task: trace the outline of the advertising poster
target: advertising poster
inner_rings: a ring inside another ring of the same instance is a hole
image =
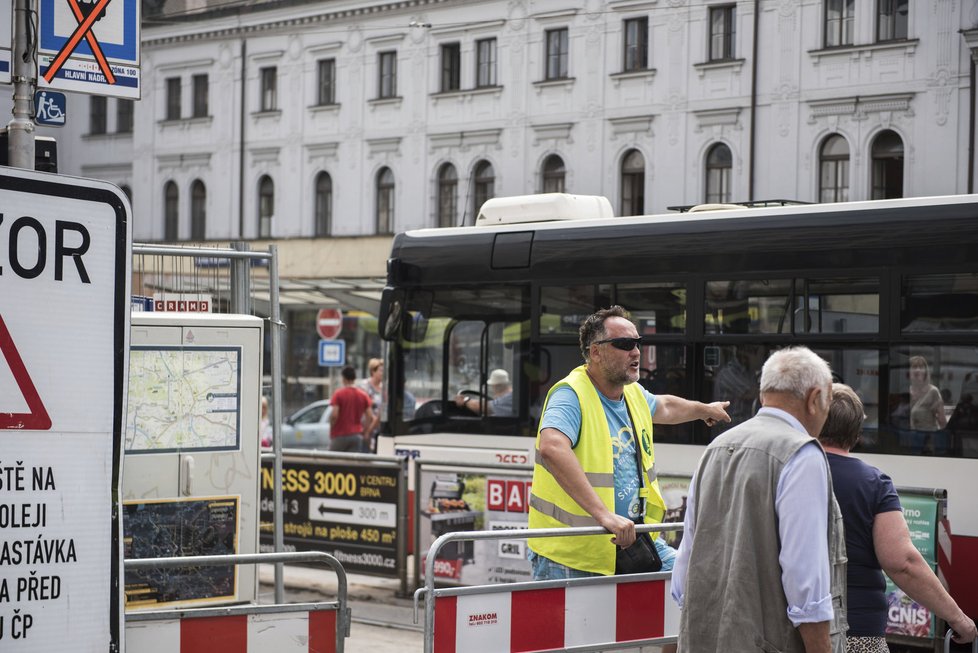
[[[660,475],[658,479],[660,491],[664,500],[666,507],[663,523],[682,523],[684,519],[689,488],[691,478],[687,476],[664,476]],[[666,532],[662,534],[663,539],[674,548],[678,548],[682,538],[682,531]]]
[[[336,557],[348,572],[397,577],[397,501],[400,478],[400,469],[313,461],[283,460],[282,482],[284,543],[286,551],[323,551]],[[260,523],[260,548],[262,552],[274,551],[274,490],[273,461],[262,461],[262,471]]]
[[[935,616],[925,607],[910,598],[887,577],[886,582],[886,592],[888,608],[886,634],[920,638],[933,638],[935,634]],[[937,501],[932,497],[907,495],[899,497],[910,532],[911,540],[931,568],[936,571],[936,560],[937,552],[935,538],[937,526]]]
[[[125,559],[131,559],[226,555],[237,554],[238,538],[238,496],[123,502],[123,535]],[[160,607],[170,605],[191,605],[236,598],[236,575],[234,566],[205,566],[127,571],[125,587],[126,604],[128,608]]]
[[[530,474],[516,476],[491,473],[461,473],[422,469],[417,487],[421,508],[418,521],[421,538],[421,553],[424,557],[435,539],[447,532],[527,528]],[[518,582],[532,580],[525,539],[451,542],[441,548],[434,564],[434,574],[437,579],[464,585],[477,585]]]

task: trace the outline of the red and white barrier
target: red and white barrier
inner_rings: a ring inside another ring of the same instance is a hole
[[[133,621],[127,619],[125,633],[127,653],[260,653],[272,651],[276,653],[336,653],[336,610],[318,610],[297,612],[276,612],[176,619]]]
[[[488,653],[541,651],[576,646],[601,644],[677,636],[679,624],[679,609],[670,596],[671,580],[648,580],[644,581],[578,585],[513,591],[500,584],[498,592],[473,594],[437,596],[435,606],[434,653]]]

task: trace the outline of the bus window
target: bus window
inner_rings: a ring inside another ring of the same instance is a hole
[[[876,333],[879,329],[879,278],[846,278],[798,279],[796,286],[794,321],[794,333]]]
[[[791,293],[792,281],[785,279],[708,281],[706,285],[704,325],[706,334],[765,334],[790,333],[791,324],[788,309]]]
[[[958,273],[909,276],[903,277],[901,297],[903,309],[900,316],[901,327],[904,332],[921,332],[962,330],[973,331],[978,330],[978,273]]]
[[[754,415],[759,407],[759,381],[761,368],[769,350],[763,345],[752,344],[709,346],[704,353],[705,368],[704,387],[708,389],[707,396],[697,398],[703,401],[730,401],[727,411],[731,418],[730,424],[719,423],[714,429],[717,434],[748,419]]]
[[[540,319],[539,332],[541,336],[568,335],[577,336],[580,325],[598,307],[609,307],[612,303],[610,285],[581,284],[566,286],[543,286],[540,291]]]
[[[675,333],[684,333],[686,325],[686,290],[683,284],[672,282],[666,283],[616,284],[616,303],[629,310],[639,329],[640,335]]]
[[[964,346],[913,345],[893,348],[890,354],[889,395],[887,399],[887,414],[890,436],[888,449],[896,453],[919,455],[978,457],[978,348]]]

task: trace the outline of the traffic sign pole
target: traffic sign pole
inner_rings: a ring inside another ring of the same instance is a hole
[[[10,166],[34,170],[35,166],[35,153],[34,124],[31,117],[30,105],[33,98],[32,90],[36,85],[34,74],[34,53],[28,51],[32,39],[28,38],[29,14],[29,0],[15,0],[12,45],[13,58],[12,65],[14,95],[13,96],[13,119],[7,124],[8,136],[8,159]]]

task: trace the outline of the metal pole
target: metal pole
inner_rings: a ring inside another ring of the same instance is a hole
[[[272,416],[274,463],[274,488],[273,492],[274,508],[274,545],[276,553],[284,550],[284,531],[282,476],[282,448],[281,435],[282,413],[282,390],[281,331],[283,326],[280,315],[277,245],[269,245],[271,257],[269,264],[269,284],[271,347]],[[284,567],[278,562],[275,566],[275,602],[280,603],[284,602]]]
[[[34,53],[27,50],[33,41],[28,32],[30,4],[30,0],[14,0],[14,27],[12,37],[13,53],[13,119],[7,124],[8,140],[8,160],[10,166],[35,170],[35,155],[34,124],[31,117],[32,92],[36,82],[34,66]]]
[[[250,284],[250,261],[243,259],[233,259],[231,263],[231,298],[230,313],[252,315],[252,302]],[[247,251],[251,248],[247,242],[233,242],[232,248],[239,251]]]

